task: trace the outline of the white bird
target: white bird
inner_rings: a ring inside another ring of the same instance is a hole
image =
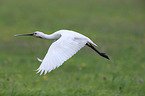
[[[110,58],[104,53],[99,52],[96,48],[91,45],[97,46],[94,42],[87,37],[79,33],[73,31],[67,30],[60,30],[50,35],[45,34],[41,32],[37,31],[33,33],[27,34],[23,34],[13,35],[16,36],[24,36],[22,35],[29,36],[33,36],[45,39],[52,39],[56,40],[56,41],[52,43],[52,44],[48,50],[47,54],[46,55],[43,60],[42,60],[38,58],[37,57],[38,61],[42,62],[40,66],[37,70],[38,71],[37,73],[41,72],[40,75],[42,75],[44,71],[44,75],[48,72],[52,71],[53,70],[57,67],[58,67],[64,63],[64,62],[70,58],[75,54],[83,47],[86,45],[90,47],[94,50],[100,55],[108,59]]]

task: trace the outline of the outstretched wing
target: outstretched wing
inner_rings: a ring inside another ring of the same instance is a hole
[[[40,74],[41,76],[44,71],[44,75],[48,72],[49,72],[57,67],[58,67],[64,63],[64,61],[68,60],[70,58],[75,54],[83,47],[84,47],[87,42],[87,39],[83,38],[79,39],[80,38],[76,38],[69,36],[70,37],[66,36],[60,36],[62,37],[53,43],[52,44],[49,49],[46,55],[42,61],[42,62],[40,66],[37,70],[38,71],[37,73],[41,72]]]

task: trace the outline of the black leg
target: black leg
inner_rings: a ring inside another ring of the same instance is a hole
[[[90,47],[95,51],[101,56],[109,60],[110,60],[108,56],[104,53],[100,52],[93,46],[89,43],[86,43],[86,45]]]

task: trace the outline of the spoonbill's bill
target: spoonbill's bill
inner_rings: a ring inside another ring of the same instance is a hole
[[[37,31],[33,33],[27,34],[23,34],[13,35],[16,36],[33,36],[38,37],[44,39],[52,39],[56,40],[56,41],[52,43],[52,44],[48,50],[47,54],[46,55],[43,60],[42,60],[38,58],[37,57],[38,61],[42,62],[40,66],[37,70],[38,71],[37,73],[41,72],[40,75],[42,75],[44,71],[44,76],[47,72],[51,72],[49,71],[56,69],[54,68],[58,67],[64,63],[64,61],[68,60],[70,58],[75,54],[83,47],[86,45],[93,49],[95,51],[101,56],[107,59],[109,59],[109,57],[104,53],[99,52],[94,46],[97,46],[94,42],[87,37],[79,33],[73,31],[67,30],[60,30],[50,35],[45,34],[41,32]]]

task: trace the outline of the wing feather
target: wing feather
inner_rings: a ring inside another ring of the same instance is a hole
[[[74,39],[76,38],[69,36],[71,37],[66,36],[62,36],[62,37],[53,43],[52,44],[49,49],[46,55],[42,61],[41,65],[40,66],[37,70],[38,71],[37,73],[41,72],[40,75],[42,75],[44,71],[44,76],[47,72],[51,72],[50,71],[55,69],[55,68],[60,66],[61,65],[67,60],[73,56],[75,54],[83,47],[84,47],[87,42],[87,39]]]

